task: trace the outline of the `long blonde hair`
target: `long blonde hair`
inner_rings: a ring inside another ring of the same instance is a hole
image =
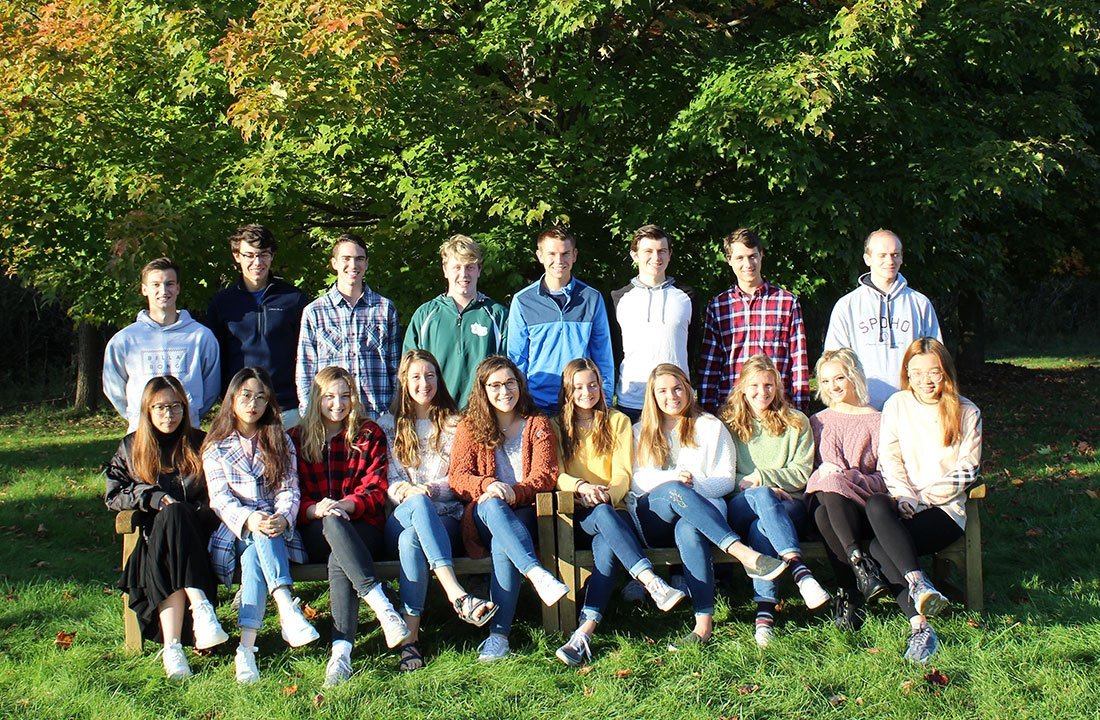
[[[256,447],[264,468],[266,489],[273,491],[279,487],[290,471],[291,448],[282,423],[280,407],[275,394],[270,376],[265,369],[257,367],[246,367],[236,373],[230,381],[218,413],[213,420],[203,445],[203,452],[237,431],[237,419],[234,407],[236,397],[245,382],[253,378],[262,384],[266,402],[265,411],[257,422]]]
[[[931,337],[923,337],[912,342],[904,354],[900,376],[900,388],[904,391],[911,391],[911,386],[908,376],[908,365],[912,358],[918,355],[930,354],[938,358],[942,368],[944,377],[938,402],[939,413],[944,432],[943,443],[946,448],[959,442],[962,436],[962,413],[956,371],[952,358],[943,344]]]
[[[789,428],[799,429],[803,426],[800,414],[796,413],[787,400],[780,375],[773,361],[765,354],[758,354],[751,357],[743,363],[737,381],[720,411],[720,417],[742,442],[747,442],[751,439],[754,429],[754,420],[758,419],[766,431],[773,436],[780,436]],[[776,391],[773,399],[768,407],[764,409],[759,418],[756,417],[745,393],[748,385],[756,374],[768,373],[772,375]]]
[[[350,394],[350,410],[344,421],[344,438],[349,448],[353,446],[361,425],[362,415],[362,407],[355,379],[347,369],[336,366],[329,366],[318,372],[314,377],[311,388],[310,400],[300,424],[300,453],[305,462],[316,463],[321,461],[322,453],[327,437],[321,408],[322,396],[331,385],[342,380],[347,384]]]
[[[669,464],[671,451],[670,445],[662,429],[662,421],[665,415],[657,405],[654,393],[657,378],[664,376],[674,376],[683,387],[686,395],[687,405],[678,420],[679,440],[681,447],[696,447],[695,432],[695,424],[698,417],[703,413],[694,396],[694,390],[686,373],[676,365],[668,363],[660,363],[654,368],[647,381],[645,396],[640,423],[640,431],[636,457],[639,465],[663,468]]]
[[[834,404],[824,394],[821,385],[821,374],[823,366],[830,362],[838,363],[843,369],[844,374],[852,384],[860,404],[864,406],[869,405],[869,395],[866,378],[861,362],[852,350],[846,347],[840,349],[824,351],[815,366],[815,375],[818,381],[818,388],[815,396],[825,404],[830,406]]]
[[[562,462],[568,461],[574,454],[580,442],[577,420],[577,410],[573,397],[573,387],[574,379],[580,372],[589,371],[594,373],[599,390],[599,398],[593,409],[592,438],[595,454],[602,456],[612,452],[614,444],[610,421],[610,416],[602,384],[602,377],[598,368],[591,359],[582,357],[570,361],[563,370],[561,387],[559,396]]]
[[[202,483],[201,462],[197,453],[199,442],[197,442],[198,432],[191,427],[189,402],[185,390],[179,380],[173,376],[156,376],[148,381],[142,393],[138,423],[131,449],[130,464],[134,477],[144,483],[157,486],[158,478],[163,472],[174,469],[179,475],[181,482],[193,477],[197,483]],[[173,433],[166,435],[157,430],[151,420],[152,406],[155,395],[164,390],[171,391],[183,407],[180,425]],[[170,468],[163,465],[166,459],[171,463]],[[167,441],[167,447],[162,447],[161,440]]]
[[[419,349],[413,349],[406,352],[401,359],[397,376],[397,388],[391,403],[390,411],[394,419],[394,437],[392,451],[397,460],[407,468],[418,468],[420,463],[419,440],[416,431],[416,404],[408,392],[408,376],[412,363],[419,361],[431,364],[436,374],[437,388],[428,413],[434,429],[428,443],[437,452],[441,452],[444,431],[449,421],[457,415],[457,406],[446,387],[439,362],[432,353]]]

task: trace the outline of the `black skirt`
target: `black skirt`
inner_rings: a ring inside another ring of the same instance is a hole
[[[128,595],[128,604],[137,616],[143,638],[158,642],[163,642],[157,607],[172,594],[186,587],[202,589],[213,604],[217,601],[217,583],[211,568],[207,546],[208,534],[195,508],[187,503],[176,502],[147,517],[136,546],[123,569],[118,587]],[[186,646],[194,643],[191,615],[188,609],[184,614],[181,642]]]

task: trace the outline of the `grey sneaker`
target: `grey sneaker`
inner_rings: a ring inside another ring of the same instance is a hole
[[[507,638],[495,634],[491,634],[478,647],[479,653],[478,660],[481,662],[492,662],[506,658],[510,652],[510,646]]]
[[[349,679],[352,673],[349,659],[344,654],[337,654],[331,656],[326,665],[325,672],[325,678],[322,687],[330,688],[340,685]]]
[[[766,555],[760,554],[754,562],[750,564],[743,564],[745,570],[749,578],[765,580],[773,580],[779,577],[788,566],[785,562],[777,558]]]
[[[926,664],[938,650],[939,646],[938,637],[931,627],[927,624],[911,632],[903,658],[917,664]]]
[[[929,582],[926,576],[922,573],[919,579],[909,582],[909,593],[918,614],[928,617],[934,616],[946,609],[949,604],[949,600]]]
[[[681,590],[671,586],[658,576],[654,576],[644,587],[659,609],[665,612],[669,611],[678,603],[686,597],[685,593]]]
[[[578,666],[591,659],[591,653],[589,645],[590,636],[578,629],[573,633],[568,642],[559,648],[556,652],[556,657],[568,666]]]

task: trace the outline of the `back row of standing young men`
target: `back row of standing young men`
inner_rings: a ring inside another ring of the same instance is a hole
[[[809,401],[809,362],[801,309],[795,295],[766,281],[761,273],[765,249],[751,230],[738,228],[722,242],[737,283],[710,301],[699,329],[695,292],[667,274],[672,252],[670,240],[658,226],[646,225],[634,233],[630,254],[639,271],[627,286],[612,292],[611,322],[601,294],[572,275],[578,252],[573,235],[558,225],[538,235],[536,255],[545,270],[542,278],[514,294],[510,310],[477,291],[482,265],[481,247],[469,237],[455,234],[440,247],[447,291],[420,306],[413,314],[403,340],[403,349],[427,349],[439,359],[447,388],[464,407],[477,364],[489,354],[507,354],[527,377],[534,400],[545,413],[556,411],[562,369],[572,358],[590,357],[602,371],[606,395],[635,422],[640,414],[646,378],[657,363],[671,362],[690,374],[689,349],[702,334],[697,383],[702,407],[713,414],[731,391],[744,359],[763,352],[776,363],[793,404],[806,411]],[[272,233],[261,225],[246,225],[230,237],[230,248],[242,278],[212,298],[204,327],[176,305],[180,287],[179,267],[165,257],[151,262],[142,269],[141,291],[149,303],[134,323],[117,333],[106,347],[103,375],[104,393],[135,430],[142,389],[153,375],[175,375],[183,384],[192,406],[194,427],[221,395],[229,379],[242,367],[259,366],[271,373],[287,427],[293,426],[308,403],[312,379],[322,368],[337,364],[355,375],[366,410],[376,417],[389,407],[402,348],[396,306],[367,286],[368,251],[361,237],[345,233],[333,244],[331,262],[337,282],[312,303],[297,287],[270,273],[277,245]],[[902,355],[912,340],[927,336],[941,339],[937,316],[927,297],[909,287],[901,274],[902,241],[889,230],[876,230],[864,242],[864,260],[870,271],[833,308],[824,349],[853,348],[866,370],[872,405],[878,410],[898,385]]]

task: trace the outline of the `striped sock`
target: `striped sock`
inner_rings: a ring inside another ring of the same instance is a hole
[[[774,626],[776,604],[773,602],[758,601],[755,622],[755,626],[759,627],[763,626],[770,627]]]
[[[804,578],[812,576],[812,574],[808,567],[803,564],[800,556],[786,560],[793,580],[796,584],[802,581]]]

